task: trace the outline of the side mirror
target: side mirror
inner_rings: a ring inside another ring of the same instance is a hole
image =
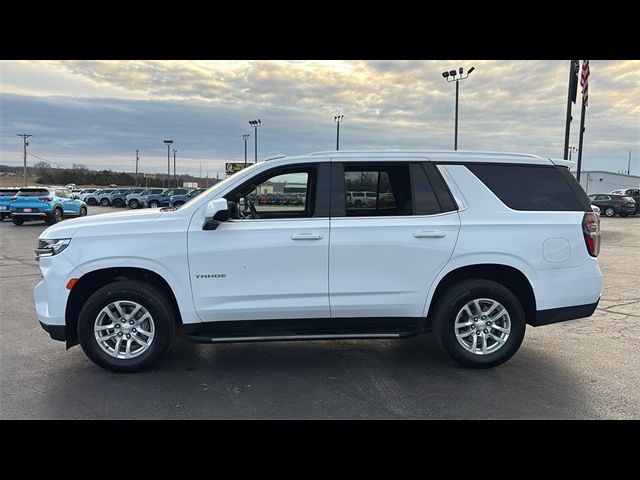
[[[223,222],[227,221],[229,218],[229,213],[227,200],[223,198],[219,198],[210,201],[206,206],[206,211],[205,218],[202,229],[205,230],[215,230]]]

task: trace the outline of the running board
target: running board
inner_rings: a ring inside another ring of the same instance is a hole
[[[231,343],[254,342],[295,341],[354,339],[383,339],[406,338],[418,335],[423,331],[422,329],[394,330],[381,331],[381,329],[369,331],[329,331],[321,332],[317,331],[303,332],[252,332],[254,333],[236,331],[232,332],[217,331],[213,332],[202,332],[186,335],[187,341],[191,343]]]

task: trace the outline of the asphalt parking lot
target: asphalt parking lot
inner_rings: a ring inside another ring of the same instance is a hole
[[[604,275],[604,295],[593,317],[534,329],[529,326],[522,348],[508,363],[491,370],[465,370],[443,357],[430,335],[403,340],[311,342],[203,345],[190,344],[176,337],[167,355],[149,372],[128,375],[109,373],[92,364],[77,346],[66,352],[63,343],[51,340],[37,322],[31,291],[41,276],[33,252],[38,235],[47,227],[36,221],[17,228],[9,220],[0,224],[0,419],[468,419],[640,419],[640,274],[640,217],[602,218],[603,243],[599,259]],[[89,207],[89,215],[117,210],[112,208]]]

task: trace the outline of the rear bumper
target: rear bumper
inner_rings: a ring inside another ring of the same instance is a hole
[[[547,325],[591,316],[595,311],[600,300],[599,298],[595,303],[590,304],[544,310],[540,310],[536,312],[536,317],[534,321],[528,323],[534,327]]]
[[[66,325],[50,325],[43,323],[41,320],[40,323],[41,327],[49,334],[52,339],[60,341],[66,341]]]

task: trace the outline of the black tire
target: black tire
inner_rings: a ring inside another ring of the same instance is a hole
[[[97,203],[96,199],[92,198],[91,198],[87,200],[87,204],[90,206],[96,206],[97,204]]]
[[[12,217],[12,222],[16,225],[18,226],[23,225],[24,221],[24,219],[15,217]]]
[[[57,207],[55,207],[51,215],[46,218],[45,222],[46,224],[51,225],[58,223],[63,220],[63,212],[61,208]]]
[[[81,207],[79,214],[80,217],[85,216],[87,215],[87,211],[86,207]]]
[[[157,201],[152,201],[150,202],[149,203],[149,208],[158,208],[159,206],[159,202]]]
[[[139,202],[137,199],[132,199],[129,203],[129,207],[133,209],[135,209],[139,208],[140,203]]]
[[[160,358],[167,350],[173,337],[174,321],[173,308],[164,295],[155,287],[145,282],[132,280],[115,281],[99,289],[85,302],[79,314],[77,330],[79,342],[84,352],[94,363],[103,368],[116,372],[137,372],[148,368]],[[138,356],[130,359],[119,359],[111,356],[100,347],[94,336],[94,323],[100,311],[110,303],[120,300],[127,300],[134,301],[146,308],[153,318],[155,330],[153,340],[147,350]]]
[[[604,211],[604,212],[607,217],[614,217],[615,215],[615,210],[611,207],[606,207]]]
[[[100,202],[100,205],[104,207],[106,207],[110,205],[110,203],[108,199],[107,198],[103,198]]]
[[[123,200],[119,199],[117,199],[113,202],[113,206],[117,208],[120,208],[124,206],[124,204]]]
[[[185,203],[186,202],[178,201],[173,204],[173,207],[179,207]]]
[[[354,207],[356,208],[360,208],[362,204],[363,203],[359,200],[356,200],[354,203]]]
[[[519,348],[523,340],[526,328],[526,323],[523,309],[517,297],[508,289],[502,285],[492,281],[481,279],[469,279],[456,284],[448,288],[440,297],[434,310],[433,321],[433,332],[440,347],[448,357],[464,367],[481,369],[494,367],[503,363],[510,359]],[[472,353],[464,349],[457,340],[454,327],[456,317],[460,311],[468,302],[481,298],[486,298],[494,300],[502,304],[507,311],[511,321],[511,331],[505,343],[495,352],[482,355]]]
[[[625,212],[621,212],[619,215],[621,216],[619,217],[627,217],[628,215],[629,214]]]

